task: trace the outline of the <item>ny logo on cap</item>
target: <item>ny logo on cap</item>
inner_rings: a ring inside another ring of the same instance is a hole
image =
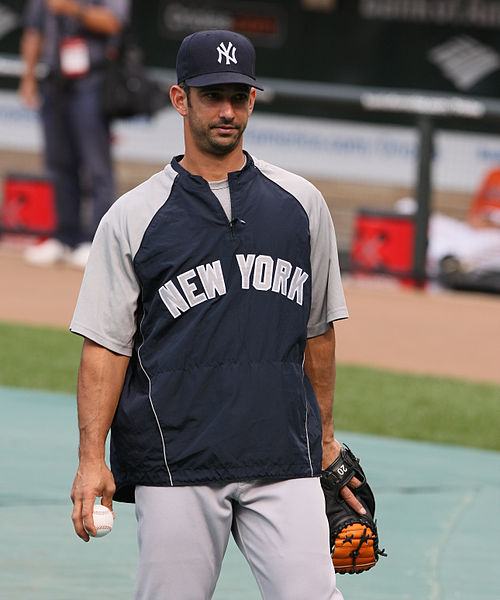
[[[221,42],[217,48],[219,54],[218,58],[218,62],[221,64],[224,56],[226,60],[226,65],[229,65],[231,61],[235,64],[238,64],[235,55],[236,51],[236,47],[231,43],[233,42],[228,42],[227,49],[222,41]]]

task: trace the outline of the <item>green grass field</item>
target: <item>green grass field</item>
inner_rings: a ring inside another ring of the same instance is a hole
[[[433,377],[424,377],[340,364],[337,371],[335,422],[337,429],[394,437],[429,441],[500,450],[499,422],[500,418],[500,386]],[[64,330],[0,323],[0,385],[6,386],[58,391],[75,394],[77,372],[82,339]]]

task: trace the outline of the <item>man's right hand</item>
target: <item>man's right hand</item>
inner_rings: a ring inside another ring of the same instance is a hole
[[[113,476],[104,460],[100,460],[84,461],[80,460],[79,468],[75,477],[71,493],[71,499],[74,506],[72,514],[73,525],[76,533],[83,541],[88,542],[90,538],[89,533],[94,536],[96,532],[93,520],[93,509],[96,498],[101,497],[102,499],[101,504],[112,510],[112,499],[116,488]]]
[[[22,101],[24,105],[31,109],[36,110],[40,108],[40,102],[38,90],[38,84],[35,75],[25,75],[20,79],[19,93]]]

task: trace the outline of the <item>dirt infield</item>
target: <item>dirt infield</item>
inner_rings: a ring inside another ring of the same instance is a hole
[[[455,378],[500,383],[500,297],[477,294],[433,290],[422,292],[386,283],[347,278],[343,281],[351,318],[336,325],[338,344],[337,354],[339,362],[424,374],[449,376]],[[0,244],[0,272],[1,276],[0,321],[68,327],[83,273],[68,267],[37,268],[26,265],[22,259],[20,249]]]

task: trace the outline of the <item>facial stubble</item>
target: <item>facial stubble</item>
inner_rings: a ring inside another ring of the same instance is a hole
[[[200,123],[193,113],[189,113],[187,116],[192,136],[199,148],[209,153],[219,155],[229,154],[239,145],[241,138],[246,128],[246,123],[237,126],[231,121],[220,121],[216,124],[206,125]],[[229,136],[225,139],[212,133],[215,129],[228,125],[234,128],[232,131],[238,131],[235,137]]]

